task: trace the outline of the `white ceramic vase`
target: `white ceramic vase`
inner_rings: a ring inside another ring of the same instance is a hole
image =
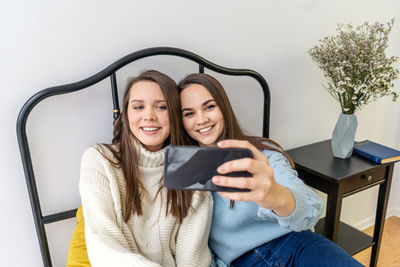
[[[349,158],[352,154],[354,145],[354,141],[356,130],[358,125],[356,116],[353,114],[340,114],[333,132],[332,138],[331,142],[332,150],[334,157],[345,159],[345,158]]]

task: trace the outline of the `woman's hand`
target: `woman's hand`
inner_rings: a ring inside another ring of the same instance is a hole
[[[214,176],[212,180],[216,185],[227,187],[242,188],[246,188],[252,190],[249,192],[219,192],[220,195],[231,200],[242,201],[251,201],[255,202],[260,206],[267,209],[271,209],[279,216],[284,217],[289,215],[295,210],[295,200],[290,190],[276,182],[274,178],[273,170],[269,164],[267,157],[251,144],[247,141],[233,140],[224,140],[217,143],[219,148],[248,148],[253,154],[253,159],[249,158],[238,159],[227,162],[218,167],[217,171],[221,174],[240,171],[247,171],[253,175],[252,177],[232,178],[225,176]]]

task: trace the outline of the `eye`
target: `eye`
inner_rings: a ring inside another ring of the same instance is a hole
[[[194,114],[194,112],[186,112],[188,113],[184,113],[183,116],[184,117],[188,117],[186,118],[193,116]]]
[[[165,105],[160,105],[155,108],[158,110],[167,110],[167,106]]]
[[[214,104],[210,104],[206,106],[205,109],[206,110],[211,110],[217,106]]]
[[[140,105],[137,105],[132,107],[134,110],[142,110],[144,107]]]

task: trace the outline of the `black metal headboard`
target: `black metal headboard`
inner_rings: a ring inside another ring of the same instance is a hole
[[[265,79],[258,73],[252,70],[246,69],[236,69],[226,68],[213,63],[189,51],[171,47],[154,47],[134,52],[118,60],[103,70],[92,76],[79,82],[48,88],[41,91],[32,96],[24,105],[19,114],[17,121],[17,136],[27,185],[33,214],[44,266],[52,266],[45,228],[43,225],[75,217],[76,209],[61,212],[44,216],[42,214],[39,199],[26,132],[26,124],[29,114],[36,105],[43,100],[51,96],[65,94],[84,89],[97,83],[109,77],[111,82],[111,86],[113,101],[113,113],[114,121],[120,113],[116,78],[116,71],[128,64],[134,61],[144,58],[157,55],[171,55],[186,58],[199,64],[199,72],[203,73],[205,68],[223,74],[237,76],[249,76],[255,79],[260,84],[264,94],[263,113],[263,127],[262,133],[264,137],[269,137],[270,107],[270,94],[268,85]]]

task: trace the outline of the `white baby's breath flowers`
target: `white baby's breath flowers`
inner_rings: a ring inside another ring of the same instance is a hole
[[[400,96],[399,92],[393,90],[394,85],[392,81],[398,77],[399,70],[394,67],[399,58],[395,56],[390,57],[386,57],[385,50],[387,48],[388,37],[394,22],[394,18],[390,22],[385,24],[377,22],[373,24],[365,23],[355,28],[350,24],[339,24],[337,28],[337,34],[334,36],[328,36],[319,41],[320,44],[310,49],[309,53],[313,59],[323,71],[326,78],[328,78],[327,86],[324,86],[331,95],[340,102],[343,114],[353,114],[355,110],[383,96],[391,95],[394,102]]]

